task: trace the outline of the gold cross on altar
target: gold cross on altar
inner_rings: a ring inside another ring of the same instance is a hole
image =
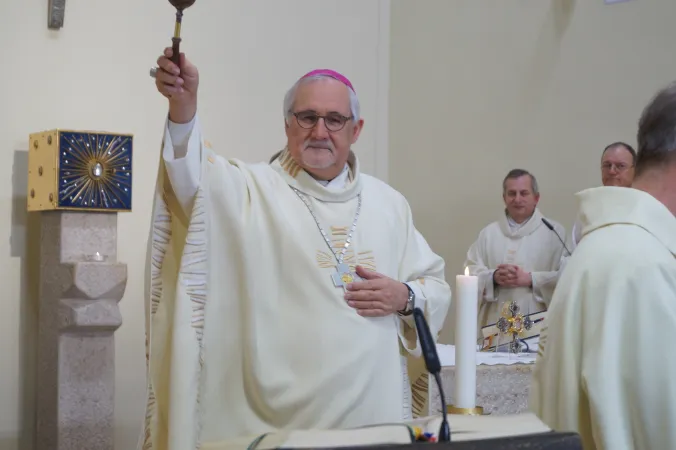
[[[496,324],[499,331],[503,334],[511,335],[512,339],[510,343],[510,351],[513,353],[520,353],[522,346],[519,337],[523,332],[531,329],[533,325],[532,319],[528,316],[524,317],[520,312],[520,308],[518,304],[512,301],[505,304],[501,315]]]

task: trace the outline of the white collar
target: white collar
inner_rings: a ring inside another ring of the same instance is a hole
[[[340,174],[331,180],[317,180],[319,183],[328,189],[333,190],[337,190],[342,189],[346,186],[348,179],[349,172],[347,163],[344,168]]]
[[[518,230],[524,226],[529,222],[532,217],[532,216],[527,219],[521,223],[517,223],[508,213],[507,216],[507,220],[510,227],[513,231]]]
[[[634,225],[642,228],[659,240],[670,252],[676,256],[676,217],[668,210],[666,206],[649,193],[633,188],[610,186],[585,189],[576,194],[579,206],[580,235],[582,240],[587,235],[597,229],[616,224],[629,225]]]

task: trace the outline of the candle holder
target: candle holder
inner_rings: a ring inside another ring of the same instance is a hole
[[[106,255],[102,255],[102,254],[98,252],[94,252],[96,253],[92,255],[85,255],[84,259],[88,262],[106,262],[108,258]]]
[[[484,413],[484,409],[480,406],[476,406],[472,408],[459,408],[452,405],[447,405],[447,413],[455,415],[465,415],[476,416],[489,415],[489,413]]]

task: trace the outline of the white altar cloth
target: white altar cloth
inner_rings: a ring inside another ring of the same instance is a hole
[[[524,353],[517,355],[501,352],[481,352],[477,351],[477,365],[501,365],[524,364],[534,364],[536,357],[536,353]],[[455,345],[437,344],[437,351],[442,367],[450,367],[455,366]]]

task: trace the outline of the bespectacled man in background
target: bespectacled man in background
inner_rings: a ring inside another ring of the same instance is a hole
[[[607,146],[602,153],[601,164],[601,171],[602,185],[607,186],[631,187],[634,177],[634,170],[636,159],[636,152],[629,144],[622,142],[616,142]],[[578,218],[572,228],[572,247],[571,251],[576,247],[581,237],[581,232],[580,219]]]

